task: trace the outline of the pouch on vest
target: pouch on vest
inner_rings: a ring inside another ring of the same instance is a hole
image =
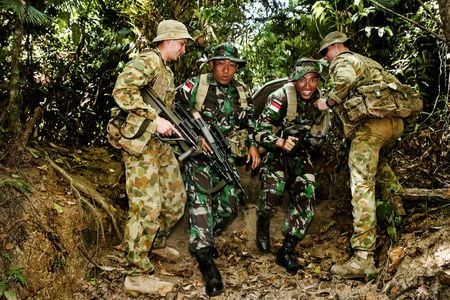
[[[397,108],[393,94],[395,93],[386,82],[380,82],[380,83],[369,85],[363,85],[356,88],[357,93],[364,96],[365,104],[367,108],[367,112],[370,117],[377,118],[383,118],[398,117],[397,112]]]
[[[247,129],[240,129],[242,130],[237,130],[233,132],[228,136],[227,137],[228,142],[231,148],[231,152],[234,156],[242,158],[247,157],[248,151],[247,143],[248,137],[248,133]]]
[[[337,105],[334,109],[338,118],[339,118],[340,122],[338,123],[343,127],[339,128],[341,133],[344,138],[351,138],[356,128],[359,126],[360,122],[354,122],[349,120],[347,112],[344,106],[345,105]]]
[[[347,100],[343,103],[344,111],[347,117],[350,122],[356,123],[362,120],[368,116],[368,113],[364,98],[363,96],[355,95]]]
[[[389,84],[390,88],[395,91],[393,94],[397,108],[397,112],[398,116],[402,118],[406,118],[408,122],[414,121],[423,108],[423,102],[421,94],[413,92],[411,86],[407,85],[399,84]]]
[[[114,148],[118,149],[122,149],[121,145],[118,143],[122,136],[120,132],[120,129],[122,125],[125,120],[125,116],[121,116],[122,110],[118,107],[113,107],[111,110],[111,117],[108,122],[107,125],[107,137],[108,141]]]
[[[156,130],[156,125],[148,119],[144,117],[135,114],[131,112],[129,112],[123,126],[119,129],[122,136],[118,142],[125,151],[132,155],[138,156],[141,155],[145,147],[149,141],[152,137]]]

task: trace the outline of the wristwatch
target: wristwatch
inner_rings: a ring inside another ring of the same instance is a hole
[[[326,103],[326,105],[330,108],[334,107],[336,104],[337,103],[333,100],[329,98],[327,98]]]

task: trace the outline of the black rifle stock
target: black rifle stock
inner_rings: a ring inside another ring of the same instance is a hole
[[[155,109],[158,114],[160,114],[168,120],[175,126],[176,132],[179,137],[177,138],[169,137],[171,138],[164,138],[158,135],[159,138],[164,141],[178,141],[180,146],[184,152],[177,157],[180,162],[184,160],[196,151],[200,146],[200,138],[196,132],[194,127],[192,123],[187,119],[180,116],[169,108],[163,103],[152,89],[148,88],[142,91],[142,95],[144,102],[150,105]]]

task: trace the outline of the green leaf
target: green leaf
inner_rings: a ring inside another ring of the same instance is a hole
[[[17,296],[15,291],[13,290],[8,290],[4,292],[4,295],[7,300],[17,300]]]
[[[394,241],[397,240],[397,231],[395,226],[389,226],[387,229],[388,237],[389,235],[390,239]]]
[[[2,296],[7,289],[7,282],[3,280],[1,280],[0,283],[0,296]]]
[[[28,286],[28,283],[26,278],[24,274],[23,273],[23,268],[21,267],[17,267],[10,269],[9,274],[23,286],[26,287]]]
[[[72,29],[72,36],[73,44],[77,46],[80,41],[81,35],[81,31],[79,25],[80,24],[73,24]]]
[[[20,192],[24,194],[27,194],[31,192],[32,190],[32,188],[30,184],[29,184],[25,181],[21,179],[15,179],[7,178],[5,179],[0,179],[0,188],[3,187],[9,186],[14,188]]]
[[[64,210],[62,206],[61,207],[58,203],[54,203],[53,208],[56,212],[60,214],[63,213]]]

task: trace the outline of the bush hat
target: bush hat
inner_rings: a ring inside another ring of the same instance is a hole
[[[323,65],[317,60],[310,58],[301,58],[296,61],[293,71],[289,77],[289,81],[296,81],[302,78],[307,74],[312,72],[318,74],[321,79],[321,74]]]
[[[326,35],[320,43],[320,47],[319,52],[322,56],[324,51],[324,50],[331,45],[337,43],[344,43],[350,39],[351,38],[348,38],[346,34],[338,31],[334,31]]]
[[[170,20],[164,20],[159,23],[157,30],[157,36],[153,39],[152,43],[154,43],[166,40],[187,39],[194,41],[193,37],[189,33],[186,27],[183,23],[174,20],[168,19]]]
[[[215,47],[212,57],[208,59],[208,62],[215,60],[229,60],[239,64],[240,67],[243,67],[247,64],[246,60],[240,59],[239,56],[237,48],[233,45],[228,43],[224,43]]]

